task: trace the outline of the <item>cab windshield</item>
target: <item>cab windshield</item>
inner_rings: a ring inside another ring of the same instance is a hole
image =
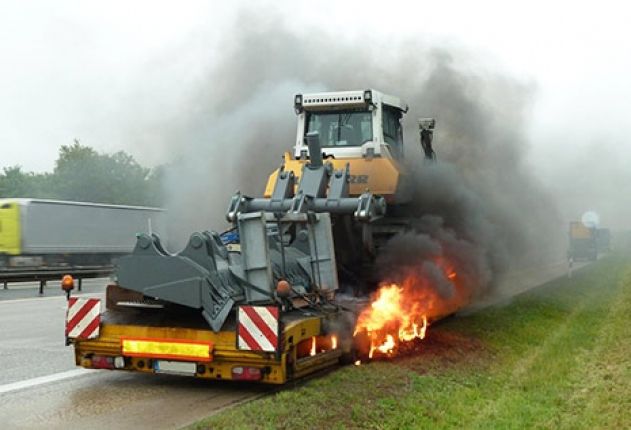
[[[372,128],[372,113],[368,111],[344,111],[340,112],[307,112],[307,124],[305,133],[318,132],[320,137],[320,143],[322,147],[355,146],[359,146],[373,139]]]

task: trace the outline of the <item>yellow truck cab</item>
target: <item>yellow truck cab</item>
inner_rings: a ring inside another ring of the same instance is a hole
[[[0,255],[18,255],[21,253],[20,216],[20,206],[17,201],[10,199],[0,199]]]

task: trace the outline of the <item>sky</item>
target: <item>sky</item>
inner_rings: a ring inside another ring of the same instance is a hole
[[[631,7],[624,2],[539,1],[517,2],[495,1],[390,1],[378,8],[365,1],[265,1],[261,2],[145,1],[0,1],[0,166],[21,165],[26,171],[51,171],[59,147],[76,139],[103,152],[126,150],[144,165],[152,166],[169,161],[169,152],[164,150],[163,129],[175,117],[186,115],[187,101],[211,68],[221,61],[222,45],[229,34],[243,32],[242,11],[255,10],[262,21],[269,15],[281,16],[298,35],[325,31],[340,39],[362,43],[366,34],[386,45],[402,39],[415,40],[467,52],[475,66],[502,73],[533,88],[533,98],[528,122],[529,158],[533,169],[555,187],[579,166],[588,169],[604,157],[624,169],[631,158],[631,146],[626,129],[631,111],[631,29]],[[577,161],[561,169],[557,163],[560,158]]]

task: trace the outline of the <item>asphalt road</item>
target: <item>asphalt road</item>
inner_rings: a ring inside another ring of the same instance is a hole
[[[0,290],[0,428],[5,429],[72,429],[76,428],[107,429],[149,428],[154,429],[179,428],[211,414],[219,409],[269,393],[274,387],[212,382],[191,378],[161,375],[141,375],[103,370],[93,371],[75,367],[71,348],[64,345],[65,298],[57,283],[50,283],[42,298],[37,295],[37,283],[25,284],[10,284],[9,290]],[[540,267],[512,274],[503,278],[501,292],[486,303],[480,303],[467,311],[475,311],[560,276],[567,276],[567,262],[559,261],[544,268]],[[93,279],[84,281],[83,295],[102,297],[108,279]]]
[[[11,284],[9,290],[0,290],[0,429],[72,429],[79,428],[102,429],[129,429],[134,428],[169,429],[182,427],[225,407],[270,392],[271,387],[219,383],[191,378],[162,375],[138,375],[126,372],[94,371],[75,367],[71,347],[64,346],[64,322],[66,303],[61,291],[51,283],[44,297],[38,297],[36,284]],[[102,296],[107,279],[85,281],[83,294]]]

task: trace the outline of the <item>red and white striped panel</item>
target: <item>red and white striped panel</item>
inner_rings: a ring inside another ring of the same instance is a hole
[[[279,343],[279,308],[275,306],[240,306],[238,309],[238,327],[237,331],[238,341],[237,349],[246,350],[272,352],[278,351]]]
[[[92,339],[99,336],[100,318],[100,299],[90,298],[83,298],[71,297],[68,302],[68,307],[66,321],[66,336],[70,338],[87,339]]]

